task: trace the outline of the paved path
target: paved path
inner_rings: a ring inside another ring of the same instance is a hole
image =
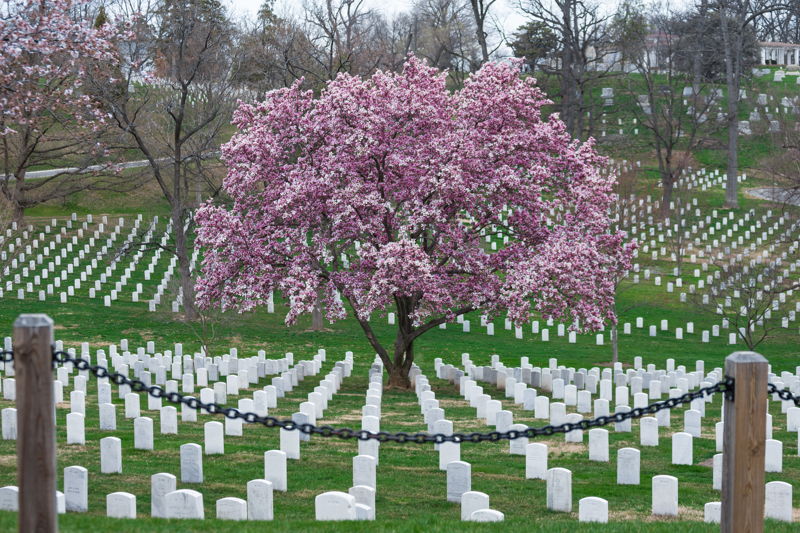
[[[34,171],[30,171],[26,173],[26,179],[32,180],[49,178],[61,173],[68,174],[70,173],[75,174],[86,173],[106,169],[105,165],[92,165],[84,169],[78,168],[62,168]],[[120,163],[117,165],[122,168],[139,168],[149,166],[149,160],[138,160]],[[220,153],[218,150],[205,154],[203,159],[219,157]],[[170,158],[161,158],[158,162],[166,162]],[[0,175],[0,179],[4,179],[5,175]]]
[[[797,206],[800,206],[800,190],[789,190],[781,188],[763,188],[751,189],[745,192],[750,195],[760,199]]]
[[[26,174],[26,180],[31,180],[42,179],[52,177],[58,174],[75,174],[92,172],[106,168],[104,165],[92,165],[84,169],[73,167],[59,168],[55,169],[32,171],[28,171]],[[137,168],[146,166],[150,163],[146,160],[139,160],[137,161],[133,161],[121,163],[118,165],[123,168]],[[5,178],[4,174],[1,178]]]

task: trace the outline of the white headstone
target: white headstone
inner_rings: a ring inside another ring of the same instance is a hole
[[[718,453],[713,456],[712,461],[712,488],[715,490],[722,490],[722,476],[723,454]]]
[[[684,413],[684,431],[695,438],[701,438],[701,430],[702,416],[699,410],[691,409]]]
[[[271,482],[274,490],[285,492],[287,489],[287,458],[285,452],[278,450],[271,450],[264,453],[265,479]]]
[[[0,511],[9,511],[18,512],[18,498],[19,500],[18,489],[16,486],[6,486],[0,488]]]
[[[204,513],[203,498],[202,494],[197,491],[189,489],[181,489],[168,493],[165,497],[166,518],[171,519],[204,519]]]
[[[464,521],[470,520],[473,512],[479,510],[490,508],[490,500],[488,495],[484,493],[475,491],[469,491],[464,493],[463,494],[461,500],[461,520]]]
[[[672,435],[672,464],[679,465],[691,465],[693,462],[693,437],[688,433],[680,432]]]
[[[139,417],[134,420],[134,449],[153,450],[154,445],[153,430],[153,420],[148,417]]]
[[[300,459],[300,430],[288,430],[281,428],[279,431],[279,439],[281,451],[285,452],[288,459]]]
[[[640,485],[640,451],[633,448],[620,448],[617,453],[617,484],[624,485]]]
[[[224,454],[224,428],[222,423],[215,421],[205,423],[204,428],[204,446],[206,455],[220,454]]]
[[[122,473],[122,461],[121,440],[116,437],[105,437],[100,440],[101,473],[105,474]]]
[[[375,460],[372,456],[364,455],[358,455],[352,458],[353,474],[353,486],[361,485],[368,486],[372,488],[376,488],[376,464]]]
[[[77,512],[88,512],[88,470],[80,466],[71,466],[64,469],[64,485],[65,505],[66,511]]]
[[[151,476],[151,517],[166,518],[166,502],[165,498],[167,494],[176,490],[177,480],[174,475],[167,473],[159,473]]]
[[[99,405],[99,411],[100,419],[99,424],[101,430],[110,431],[116,430],[116,406],[111,403],[103,403]]]
[[[17,410],[14,408],[4,408],[2,411],[2,440],[16,440],[17,436]]]
[[[67,422],[67,444],[74,444],[85,445],[85,416],[79,413],[69,413],[66,418]]]
[[[317,495],[315,499],[315,512],[316,520],[321,521],[352,520],[356,520],[356,503],[355,498],[351,495],[346,493],[334,491],[330,491]]]
[[[181,483],[203,483],[204,479],[203,472],[203,458],[202,447],[195,443],[188,443],[180,446],[180,457]]]
[[[357,506],[357,515],[360,508],[363,507],[367,509],[363,517],[359,515],[357,519],[375,520],[376,513],[375,504],[375,489],[362,485],[351,487],[348,491],[348,493],[355,498]]]
[[[779,473],[782,472],[782,466],[783,446],[781,441],[773,439],[766,440],[765,453],[765,472]]]
[[[579,500],[579,521],[583,522],[608,523],[608,504],[607,500],[597,497],[586,497]]]
[[[247,518],[250,520],[260,520],[264,521],[273,520],[273,486],[271,482],[263,479],[250,480],[247,484]]]
[[[792,501],[792,486],[788,483],[780,481],[774,481],[766,483],[765,498],[765,517],[787,522],[792,522],[793,518]]]
[[[601,428],[594,428],[589,431],[589,461],[595,461],[608,462],[609,460],[608,431]]]
[[[163,406],[160,411],[160,430],[161,434],[177,434],[178,432],[177,409],[172,406]]]
[[[547,508],[552,511],[567,512],[572,512],[572,478],[570,470],[563,468],[552,468],[547,471],[546,479],[547,491]]]
[[[247,520],[248,516],[247,506],[247,502],[239,498],[231,497],[228,497],[217,500],[216,505],[216,518],[220,520],[232,520],[236,521]]]
[[[114,518],[136,518],[136,497],[132,494],[124,492],[116,492],[107,495],[106,499],[107,509],[107,516]]]
[[[500,511],[489,509],[483,509],[474,511],[470,517],[470,521],[477,522],[500,522],[504,521],[504,514]]]
[[[471,490],[471,464],[461,461],[455,461],[447,464],[447,501],[451,502],[460,503],[462,494]]]
[[[641,446],[658,446],[659,442],[658,427],[658,420],[654,417],[644,417],[640,419],[640,442]]]
[[[721,502],[709,502],[704,505],[704,523],[712,523],[719,524],[721,521]]]
[[[546,444],[540,443],[531,443],[526,446],[526,479],[546,479],[548,468],[548,449]]]
[[[652,515],[663,515],[678,516],[678,478],[667,475],[657,475],[652,478]]]

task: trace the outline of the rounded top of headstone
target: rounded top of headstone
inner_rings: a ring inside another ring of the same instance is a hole
[[[195,490],[191,489],[180,489],[167,493],[166,497],[170,497],[172,495],[178,494],[189,495],[193,497],[202,497],[201,493]]]
[[[579,500],[580,505],[581,504],[607,504],[607,500],[597,497],[591,496],[589,497],[585,497]]]
[[[504,514],[500,511],[489,509],[482,509],[474,511],[470,517],[472,521],[485,522],[498,522],[504,520]]]

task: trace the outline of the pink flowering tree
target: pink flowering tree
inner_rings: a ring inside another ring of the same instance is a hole
[[[268,93],[265,101],[256,105],[241,104],[233,120],[240,131],[222,148],[229,170],[223,186],[233,201],[230,209],[206,204],[197,215],[200,243],[206,251],[197,287],[200,304],[245,311],[262,304],[276,290],[288,301],[287,324],[312,311],[318,296],[323,297],[328,320],[342,320],[351,311],[390,375],[389,386],[408,387],[416,338],[463,313],[479,310],[493,317],[504,311],[518,324],[528,320],[532,313],[578,322],[582,329],[596,329],[606,320],[614,321],[613,306],[616,273],[630,266],[631,249],[610,226],[613,181],[597,171],[604,162],[589,143],[581,144],[570,138],[559,118],[541,119],[541,107],[548,102],[531,78],[521,79],[514,64],[487,64],[465,82],[463,90],[448,92],[443,74],[410,56],[401,73],[379,72],[367,79],[341,74],[317,98],[297,85]],[[398,325],[393,345],[382,343],[371,326],[371,318],[395,309]],[[485,236],[501,232],[509,237],[508,244],[495,252],[487,248]]]
[[[21,219],[25,209],[49,200],[62,197],[97,183],[86,170],[101,171],[104,167],[94,167],[108,155],[103,133],[107,115],[88,91],[84,90],[84,80],[90,77],[96,80],[102,77],[111,78],[112,66],[119,60],[113,40],[117,32],[109,25],[93,29],[91,20],[76,21],[69,15],[84,3],[71,0],[0,0],[0,164],[0,194],[13,210],[15,220]],[[43,179],[29,180],[27,174],[33,166],[55,167],[68,169]]]

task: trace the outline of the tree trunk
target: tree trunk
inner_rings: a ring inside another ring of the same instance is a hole
[[[612,357],[612,364],[616,364],[618,361],[618,326],[616,323],[612,325],[611,330]]]
[[[728,94],[727,103],[727,126],[728,130],[727,163],[727,176],[725,202],[725,208],[738,208],[737,180],[738,172],[738,105],[739,101],[738,86],[739,67],[741,59],[742,33],[743,29],[736,27],[737,35],[730,36],[730,29],[727,15],[728,11],[724,9],[721,14],[721,25],[723,41],[725,52],[726,82]]]
[[[701,86],[701,78],[702,74],[701,61],[701,56],[698,52],[693,55],[692,73],[693,79],[692,81],[693,97],[694,98],[699,94]]]
[[[728,134],[727,175],[725,199],[725,207],[730,208],[738,208],[738,183],[737,179],[738,173],[738,122],[737,111],[738,105],[731,103],[732,98],[729,96],[728,113]]]
[[[476,36],[481,49],[482,62],[485,63],[489,61],[489,55],[486,37],[486,33],[484,29],[485,21],[481,8],[479,4],[479,0],[471,0],[471,5],[476,26]]]
[[[183,295],[183,303],[186,320],[194,320],[197,315],[195,306],[194,287],[190,269],[190,259],[187,248],[187,241],[182,214],[182,210],[175,208],[172,212],[172,223],[175,234],[175,251],[178,258],[178,263],[180,275],[180,284]]]
[[[13,205],[13,214],[12,221],[17,223],[18,229],[22,225],[24,218],[24,208],[17,201]]]
[[[571,31],[567,31],[563,44],[564,48],[562,54],[561,77],[561,96],[562,100],[561,111],[561,119],[564,123],[567,131],[570,135],[575,136],[575,127],[574,104],[576,96],[576,91],[573,72],[574,52],[571,39]],[[572,26],[572,19],[571,6],[568,1],[564,6],[562,14],[562,22],[565,29],[571,30]]]
[[[202,198],[203,180],[199,174],[196,179],[195,188],[195,207],[199,208],[202,203]]]
[[[323,329],[324,325],[322,309],[322,298],[320,294],[317,295],[312,313],[312,331],[320,331]]]
[[[577,138],[583,138],[585,118],[583,102],[584,102],[584,94],[582,88],[576,88],[576,97],[574,103],[575,108],[574,115],[575,116],[574,123],[574,131],[573,136]]]
[[[389,375],[388,386],[391,389],[407,390],[412,388],[412,385],[408,375],[408,371],[403,369],[403,367],[393,366],[387,369]]]
[[[406,298],[399,298],[396,300],[397,306],[398,328],[394,348],[393,361],[385,367],[389,375],[389,388],[410,389],[411,383],[408,375],[414,360],[413,341],[414,327],[409,315],[410,305]]]
[[[4,194],[5,198],[12,209],[12,221],[17,223],[18,227],[22,224],[24,217],[23,197],[24,193],[23,187],[26,173],[23,169],[22,172],[17,173],[14,178],[14,182],[13,189],[7,182],[4,187]]]
[[[662,178],[662,200],[661,211],[662,217],[666,218],[671,215],[670,204],[672,201],[674,186],[674,181],[670,172]]]

